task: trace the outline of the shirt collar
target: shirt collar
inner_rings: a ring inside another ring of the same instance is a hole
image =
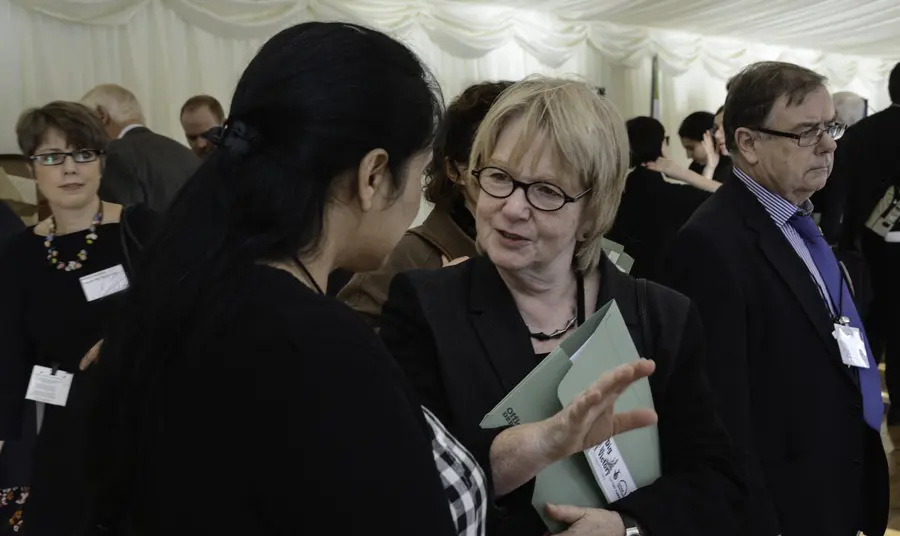
[[[766,210],[779,228],[783,228],[793,216],[799,213],[805,216],[812,214],[814,206],[810,200],[804,201],[799,207],[788,201],[782,197],[766,189],[748,175],[738,168],[734,166],[734,173],[738,178],[754,195]]]
[[[142,128],[145,126],[141,124],[131,124],[122,129],[120,133],[118,138],[120,139],[124,137],[127,133],[134,129],[138,128]]]

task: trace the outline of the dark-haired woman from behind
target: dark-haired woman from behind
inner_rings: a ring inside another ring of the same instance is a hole
[[[467,180],[469,155],[476,130],[493,103],[512,82],[486,82],[470,86],[450,104],[438,128],[432,153],[433,157],[427,169],[426,200],[434,204],[434,208],[422,225],[407,231],[383,266],[375,271],[356,275],[340,293],[339,298],[365,317],[369,324],[377,328],[383,303],[387,298],[390,283],[396,273],[418,269],[438,269],[451,260],[475,255],[475,226],[473,214],[477,192],[472,191],[472,181]]]
[[[715,190],[720,184],[674,164],[668,159],[668,137],[663,126],[658,120],[648,117],[636,117],[626,122],[631,153],[630,169],[618,213],[608,238],[623,245],[626,252],[635,259],[631,272],[631,276],[653,280],[657,278],[658,263],[662,249],[699,206],[709,195],[708,190]],[[664,174],[689,181],[686,185],[671,183],[665,179]],[[659,167],[658,162],[665,162],[664,166]]]
[[[334,534],[353,536],[385,532],[397,536],[484,536],[487,493],[484,474],[470,455],[416,399],[401,370],[358,313],[322,292],[329,274],[337,267],[366,272],[379,266],[408,227],[419,208],[421,180],[442,108],[439,88],[416,56],[400,43],[377,31],[342,23],[305,23],[286,29],[265,44],[241,76],[219,146],[181,190],[146,257],[118,326],[106,339],[93,370],[103,381],[92,406],[88,466],[97,488],[92,492],[91,528],[135,536],[197,534],[233,535]],[[550,420],[507,430],[532,450],[519,461],[524,473],[531,476],[552,461],[587,448],[586,440],[604,441],[612,432],[653,422],[655,415],[645,413],[616,418],[611,413],[617,393],[633,380],[651,373],[653,364],[645,361],[603,376],[587,393]]]

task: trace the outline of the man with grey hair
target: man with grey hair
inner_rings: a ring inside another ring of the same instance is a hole
[[[107,145],[105,164],[99,192],[102,199],[124,205],[145,204],[156,211],[164,211],[178,190],[199,165],[199,159],[185,146],[169,138],[153,132],[146,127],[142,107],[133,93],[125,88],[114,84],[103,84],[92,88],[80,102],[98,113],[112,141]]]
[[[721,415],[734,440],[746,450],[749,499],[743,535],[782,535],[853,536],[860,530],[869,535],[884,534],[888,510],[888,470],[879,432],[884,412],[878,372],[843,269],[811,218],[810,196],[825,185],[832,168],[836,141],[844,132],[844,126],[835,122],[834,106],[823,76],[799,66],[780,62],[750,64],[730,81],[724,112],[725,142],[734,160],[734,174],[679,232],[665,258],[665,282],[694,299],[704,320],[709,354],[707,366],[713,388],[718,394]]]

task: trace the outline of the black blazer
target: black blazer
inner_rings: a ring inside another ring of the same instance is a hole
[[[887,466],[879,433],[866,426],[863,419],[857,374],[843,365],[832,332],[832,319],[805,265],[758,200],[735,176],[701,207],[676,237],[665,263],[665,283],[694,299],[705,323],[710,358],[707,362],[710,380],[718,396],[721,415],[732,437],[751,454],[747,468],[751,496],[745,534],[762,536],[795,535],[847,536],[862,530],[867,534],[884,534],[888,508]]]
[[[478,428],[483,417],[537,365],[528,331],[507,288],[490,259],[480,257],[457,266],[434,271],[416,271],[396,276],[382,314],[381,338],[405,370],[424,405],[433,411],[457,438],[472,451],[490,478],[489,449],[498,431]],[[713,410],[711,392],[703,370],[703,334],[698,315],[686,298],[666,288],[649,283],[647,306],[654,340],[651,349],[643,347],[634,279],[624,274],[605,259],[600,266],[601,286],[597,303],[604,304],[615,297],[640,352],[655,359],[658,368],[649,381],[659,417],[663,478],[613,504],[611,509],[630,514],[654,536],[731,534],[743,499],[740,459]],[[542,536],[547,530],[531,505],[533,482],[492,504],[488,516],[488,533],[494,536]]]
[[[145,127],[137,127],[127,132],[121,139],[112,140],[107,146],[105,163],[99,191],[102,200],[126,205],[143,204],[158,212],[165,211],[177,192],[198,167],[201,161],[188,148],[172,139],[153,132]]]
[[[606,237],[624,246],[624,251],[632,257],[635,261],[630,273],[635,277],[657,280],[661,254],[679,229],[685,224],[696,209],[711,195],[707,192],[687,185],[674,184],[666,181],[661,173],[640,166],[629,172],[625,188],[613,227]]]

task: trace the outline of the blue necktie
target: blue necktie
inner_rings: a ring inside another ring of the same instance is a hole
[[[836,313],[849,319],[851,326],[859,329],[868,355],[869,369],[858,368],[860,389],[862,396],[864,419],[869,426],[879,432],[884,411],[884,407],[881,391],[881,382],[876,362],[867,338],[858,312],[837,260],[831,248],[827,243],[820,230],[811,217],[798,214],[789,219],[789,223],[805,241],[812,258],[826,286],[835,307],[842,307]]]

